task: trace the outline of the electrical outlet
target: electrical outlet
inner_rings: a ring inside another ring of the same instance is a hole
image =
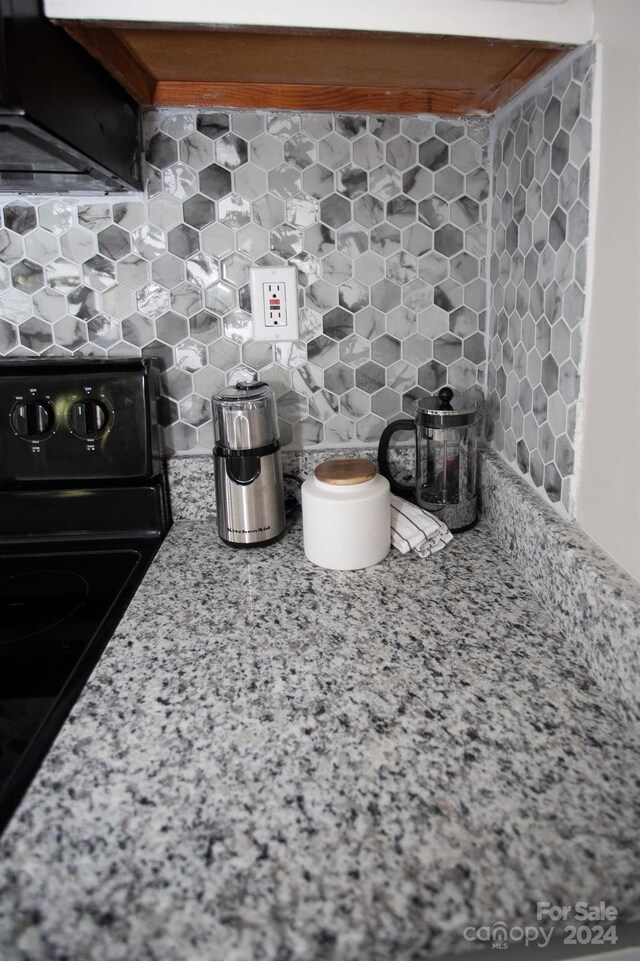
[[[253,340],[258,341],[285,342],[298,340],[298,304],[297,271],[295,267],[253,267],[250,272],[251,298],[253,325]]]
[[[285,326],[287,322],[286,315],[286,284],[277,282],[263,282],[263,293],[265,320],[265,326],[270,327]]]

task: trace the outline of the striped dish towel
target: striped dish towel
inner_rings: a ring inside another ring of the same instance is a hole
[[[413,549],[421,558],[426,558],[442,549],[453,538],[447,526],[433,515],[395,495],[391,495],[391,544],[404,554]]]

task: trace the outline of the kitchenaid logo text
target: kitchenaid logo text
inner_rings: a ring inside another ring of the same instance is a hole
[[[602,901],[594,905],[586,901],[579,901],[571,905],[560,905],[547,901],[537,902],[536,918],[541,924],[507,926],[502,920],[485,925],[465,927],[463,934],[466,940],[473,942],[490,943],[493,949],[506,950],[513,944],[523,944],[526,948],[546,947],[552,937],[563,937],[564,944],[579,945],[605,945],[617,943],[616,922],[618,914],[617,908]]]
[[[239,529],[227,528],[228,533],[232,533],[249,534],[257,533],[269,531],[271,529],[271,525],[266,526],[248,530],[244,529]]]

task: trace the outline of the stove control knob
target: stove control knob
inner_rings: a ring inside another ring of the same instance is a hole
[[[48,403],[37,401],[20,401],[15,404],[11,413],[11,420],[14,431],[20,437],[27,439],[39,439],[53,429],[55,421],[54,410]]]
[[[109,425],[110,414],[106,406],[100,401],[89,399],[76,402],[70,409],[68,417],[69,425],[73,433],[82,438],[93,438],[101,436],[106,430]]]

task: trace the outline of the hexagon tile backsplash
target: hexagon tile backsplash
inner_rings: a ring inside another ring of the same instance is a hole
[[[165,363],[167,442],[175,452],[198,452],[212,448],[209,396],[220,385],[259,374],[277,394],[282,442],[288,445],[353,445],[376,441],[386,422],[412,409],[415,399],[446,384],[481,391],[484,378],[485,267],[489,179],[486,156],[488,120],[454,121],[430,117],[302,115],[247,112],[175,112],[149,112],[144,119],[148,177],[145,201],[81,202],[66,199],[6,203],[0,241],[0,353],[5,354],[159,354]],[[248,268],[253,264],[295,264],[300,282],[300,343],[276,345],[252,342]]]
[[[484,395],[485,373],[495,446],[561,509],[569,504],[585,274],[592,53],[559,64],[543,91],[493,118],[466,119],[161,109],[144,115],[148,186],[144,195],[90,201],[60,197],[5,200],[0,228],[0,355],[160,355],[164,364],[166,439],[170,451],[200,454],[212,448],[210,394],[222,385],[258,375],[276,390],[283,445],[298,447],[374,444],[386,422],[413,413],[415,400],[446,385]],[[300,284],[300,341],[290,345],[252,342],[248,268],[253,264],[295,264]],[[490,187],[494,187],[491,232],[487,228]],[[491,304],[486,358],[485,313],[487,299]],[[487,280],[487,241],[492,251]]]
[[[496,117],[493,145],[492,253],[490,263],[491,298],[487,384],[489,418],[495,447],[548,499],[570,513],[576,417],[579,386],[586,277],[592,98],[594,59],[591,48],[558,69],[543,90],[512,109],[507,108]]]

